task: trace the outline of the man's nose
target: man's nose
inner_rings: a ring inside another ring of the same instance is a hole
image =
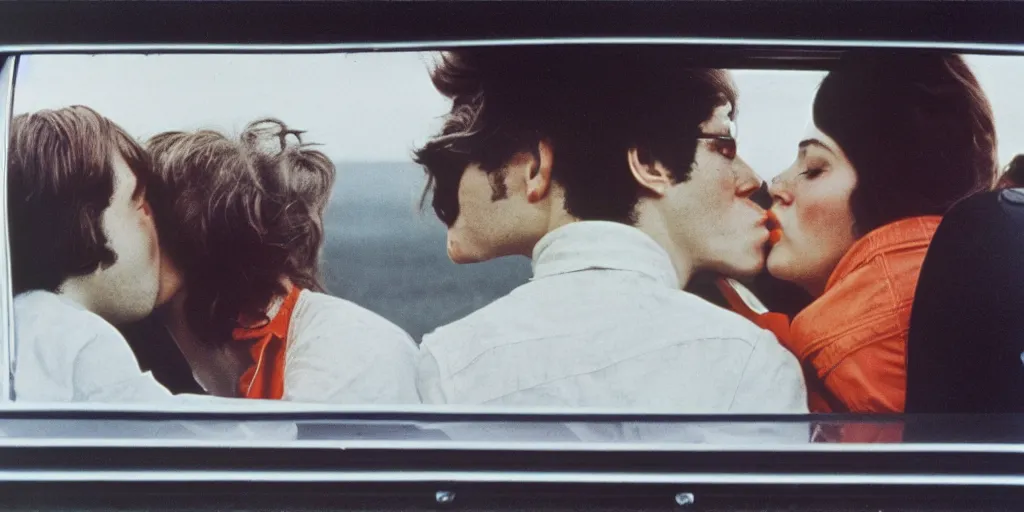
[[[763,209],[769,209],[772,205],[773,201],[767,182],[761,182],[760,187],[753,193],[749,197],[752,201]]]
[[[737,195],[744,197],[749,197],[758,192],[763,182],[742,158],[738,157],[734,163],[734,170],[736,181],[736,187]]]

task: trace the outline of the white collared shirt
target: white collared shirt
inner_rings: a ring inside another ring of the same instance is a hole
[[[290,320],[285,360],[283,400],[299,402],[345,404],[416,404],[420,402],[415,381],[417,345],[404,330],[377,314],[345,299],[303,289],[300,294]]]
[[[418,388],[423,402],[474,405],[590,407],[685,413],[807,413],[807,394],[801,369],[795,357],[779,344],[774,335],[735,314],[679,289],[677,274],[665,249],[638,228],[611,222],[587,221],[568,224],[549,233],[539,241],[533,252],[533,279],[473,314],[424,336],[418,364]]]
[[[119,403],[153,403],[170,399],[173,395],[156,380],[151,373],[142,371],[128,343],[117,329],[102,318],[73,301],[51,292],[38,290],[21,293],[14,298],[14,316],[16,353],[14,383],[16,400],[31,402],[96,402]]]
[[[148,372],[142,371],[128,343],[114,326],[74,301],[48,291],[36,290],[19,294],[14,299],[15,351],[14,391],[17,402],[50,403],[156,404],[160,407],[183,405],[202,409],[204,405],[220,408],[228,406],[272,408],[276,405],[271,401],[255,401],[196,395],[173,395]],[[118,437],[154,438],[259,439],[289,440],[297,437],[297,427],[291,422],[191,421],[118,422]],[[10,435],[46,436],[51,429],[59,436],[76,431],[76,425],[50,421],[29,422],[24,425],[4,425],[4,433]],[[100,423],[88,427],[89,436],[104,431]]]
[[[170,399],[193,402],[229,403],[226,398],[185,395],[173,395],[148,372],[142,371],[129,344],[114,326],[75,302],[52,292],[36,290],[19,294],[14,301],[15,342],[16,346],[15,394],[18,401],[48,402],[159,403]],[[285,400],[327,403],[419,403],[415,382],[416,346],[407,333],[380,316],[343,299],[303,290],[293,312],[285,365]]]
[[[305,289],[300,291],[291,311],[285,340],[282,401],[291,402],[356,405],[377,404],[420,404],[416,384],[416,370],[417,344],[403,329],[381,316],[346,299]],[[235,392],[237,381],[216,381],[226,375],[215,359],[224,349],[210,344],[200,344],[196,337],[185,338],[189,363],[193,369],[193,377],[208,393],[222,395]],[[279,315],[283,297],[278,297],[268,310],[269,317]],[[261,358],[256,365],[264,364]]]

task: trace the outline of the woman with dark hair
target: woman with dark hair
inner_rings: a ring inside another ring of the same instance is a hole
[[[944,213],[961,199],[992,188],[996,175],[996,138],[991,107],[973,74],[960,56],[944,54],[856,53],[844,56],[822,81],[813,104],[813,120],[799,146],[796,162],[773,181],[770,189],[774,202],[772,209],[775,227],[767,267],[773,276],[797,284],[815,299],[795,317],[781,339],[805,366],[812,412],[901,412],[904,408],[906,380],[906,342],[914,292],[925,253]]]
[[[300,134],[276,120],[260,120],[249,125],[239,141],[211,131],[161,133],[150,140],[147,146],[153,160],[154,178],[149,195],[161,240],[161,285],[158,300],[164,322],[200,384],[212,395],[235,397],[335,403],[418,403],[415,383],[416,345],[404,331],[381,317],[346,300],[324,294],[318,276],[318,261],[323,238],[323,214],[334,179],[334,166],[328,157],[304,144],[288,146],[287,136]]]

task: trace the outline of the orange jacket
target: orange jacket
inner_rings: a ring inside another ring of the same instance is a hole
[[[823,404],[814,404],[819,412],[898,413],[904,410],[906,382],[906,347],[911,309],[919,275],[928,246],[941,220],[938,215],[903,219],[883,226],[860,238],[841,259],[830,276],[823,294],[793,319],[787,346],[813,373],[807,377],[822,383],[820,391]]]
[[[904,410],[906,381],[906,346],[911,308],[920,271],[928,246],[941,220],[940,216],[924,216],[903,219],[878,228],[859,239],[841,259],[829,278],[823,295],[798,314],[788,326],[783,316],[776,313],[756,315],[739,305],[735,296],[727,297],[734,308],[763,328],[771,330],[788,349],[796,355],[805,369],[811,412],[897,413]]]

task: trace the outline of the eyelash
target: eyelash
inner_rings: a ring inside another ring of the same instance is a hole
[[[813,179],[817,177],[825,170],[820,168],[816,168],[814,169],[808,169],[799,175],[804,176],[808,179]]]

